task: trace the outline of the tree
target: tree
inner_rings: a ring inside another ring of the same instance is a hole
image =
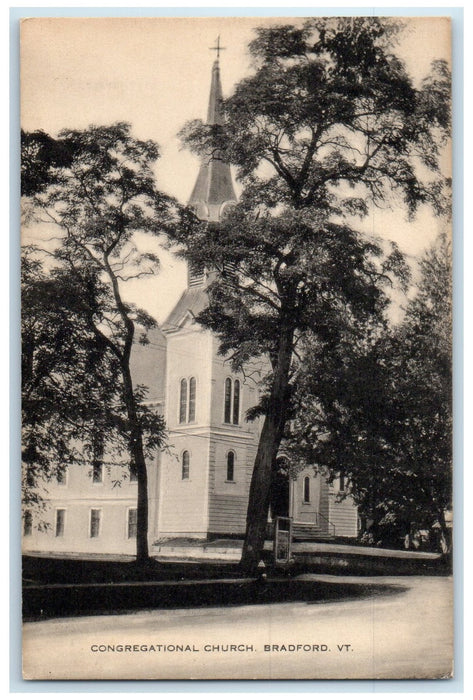
[[[58,169],[62,167],[70,167],[73,155],[68,141],[63,138],[55,139],[43,131],[27,132],[21,130],[21,194],[28,197],[45,190],[47,186],[53,183],[58,173]]]
[[[60,478],[66,465],[76,463],[90,464],[103,458],[104,442],[108,452],[123,450],[118,420],[113,407],[117,403],[118,369],[116,360],[103,343],[90,329],[89,317],[93,316],[99,303],[100,290],[96,279],[85,270],[82,276],[73,276],[59,267],[47,274],[32,248],[23,250],[21,283],[22,291],[22,458],[23,465],[22,502],[26,508],[45,506],[40,486],[52,478]]]
[[[452,489],[452,300],[451,254],[447,239],[443,237],[427,251],[420,263],[421,277],[417,294],[407,307],[405,320],[398,333],[394,334],[394,358],[393,375],[397,391],[393,401],[399,426],[399,444],[405,470],[410,474],[410,485],[416,507],[414,521],[428,529],[436,520],[440,529],[445,547],[450,548],[450,534],[445,521],[445,511],[451,509]]]
[[[138,485],[137,518],[137,560],[145,560],[148,556],[148,494],[144,436],[148,431],[148,447],[161,446],[164,433],[163,421],[146,410],[142,402],[145,394],[143,387],[134,387],[130,363],[133,343],[139,340],[146,343],[146,330],[155,325],[155,321],[145,312],[126,301],[124,290],[127,281],[156,273],[159,261],[153,253],[138,253],[133,238],[138,231],[158,236],[184,220],[176,203],[156,188],[152,167],[159,154],[156,143],[134,139],[127,124],[118,123],[108,127],[92,126],[83,131],[62,131],[57,139],[70,155],[66,165],[54,163],[43,184],[35,189],[33,204],[45,223],[58,229],[61,241],[54,251],[54,259],[65,277],[82,290],[84,282],[90,283],[98,293],[92,298],[84,299],[86,308],[81,318],[90,336],[108,359],[113,358],[113,371],[119,377],[117,392],[124,418],[119,429],[126,437],[132,468],[136,473]],[[144,333],[137,338],[138,328]]]
[[[299,27],[291,25],[259,29],[250,49],[254,62],[254,74],[240,82],[225,104],[226,124],[208,126],[192,121],[180,132],[185,143],[201,156],[214,154],[235,165],[244,189],[239,203],[221,225],[203,225],[198,233],[178,232],[174,238],[183,245],[191,264],[211,266],[219,273],[209,290],[209,307],[197,319],[220,337],[222,352],[230,355],[236,368],[258,355],[271,360],[266,393],[260,409],[265,416],[251,483],[242,566],[255,569],[264,541],[272,469],[286,425],[293,372],[298,369],[297,348],[306,333],[336,341],[347,319],[365,323],[387,303],[382,289],[390,274],[403,274],[401,254],[394,248],[386,256],[382,246],[353,230],[354,216],[366,216],[370,205],[381,206],[398,195],[412,216],[420,204],[431,204],[438,213],[444,209],[443,179],[439,170],[439,153],[449,130],[449,82],[446,64],[435,61],[430,76],[416,89],[400,59],[391,51],[401,26],[389,20],[371,18],[311,19]]]
[[[363,514],[374,522],[370,529],[376,541],[394,544],[415,527],[424,529],[439,528],[445,549],[451,546],[444,513],[451,508],[452,486],[451,287],[450,251],[443,237],[428,251],[420,262],[421,277],[415,297],[408,304],[403,322],[395,327],[380,324],[373,332],[360,334],[357,328],[352,329],[345,343],[341,343],[328,354],[318,341],[306,347],[306,364],[299,376],[294,398],[296,417],[286,448],[295,463],[313,464],[332,479],[338,476],[341,468],[350,484],[350,492]]]

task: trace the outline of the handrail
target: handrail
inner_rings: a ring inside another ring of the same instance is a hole
[[[318,519],[320,516],[327,524],[333,528],[333,530],[332,535],[335,536],[336,532],[336,528],[334,524],[327,518],[321,513],[319,511],[317,514]]]

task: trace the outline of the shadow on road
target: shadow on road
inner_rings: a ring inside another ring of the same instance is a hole
[[[23,611],[25,621],[42,620],[55,617],[113,614],[118,614],[148,609],[175,609],[294,603],[319,604],[333,603],[378,596],[394,596],[407,590],[407,586],[371,583],[359,583],[283,578],[266,580],[234,579],[206,581],[201,580],[174,582],[75,585],[33,586],[24,588]]]

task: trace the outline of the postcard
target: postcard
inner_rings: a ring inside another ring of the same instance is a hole
[[[23,673],[26,680],[222,679],[449,679],[453,673],[452,509],[451,30],[449,17],[307,17],[118,18],[27,18],[21,24]]]

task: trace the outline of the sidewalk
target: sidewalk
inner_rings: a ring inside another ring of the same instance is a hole
[[[204,543],[200,541],[192,542],[188,540],[175,539],[153,545],[152,550],[152,557],[158,560],[203,561],[226,561],[239,562],[241,555],[243,540],[222,539]],[[295,542],[291,548],[296,562],[301,558],[305,560],[309,557],[319,555],[348,555],[357,557],[373,557],[385,559],[399,559],[415,561],[433,561],[440,560],[442,555],[438,553],[396,550],[321,542]],[[273,541],[266,541],[264,549],[268,554],[273,551]]]

